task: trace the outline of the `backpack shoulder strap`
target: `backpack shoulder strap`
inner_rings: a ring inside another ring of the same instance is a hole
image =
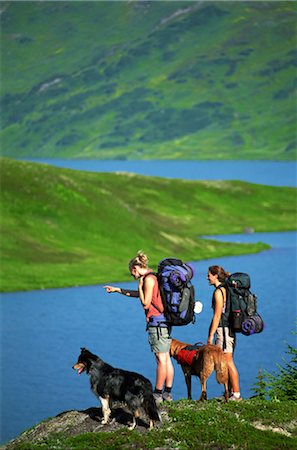
[[[147,272],[144,276],[143,274],[143,281],[147,276],[152,275],[156,277],[158,280],[157,273],[156,272],[150,271],[151,272]]]
[[[214,293],[214,295],[216,291],[219,290],[221,291],[223,297],[224,305],[226,304],[228,296],[227,289],[225,285],[221,284],[219,285],[215,288]],[[222,287],[224,287],[226,292],[224,295],[224,290],[223,292]]]

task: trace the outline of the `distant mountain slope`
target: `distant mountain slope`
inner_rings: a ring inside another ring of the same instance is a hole
[[[2,56],[1,100],[3,108],[1,138],[2,154],[15,157],[31,157],[125,159],[291,159],[296,158],[296,100],[294,91],[296,75],[296,3],[283,1],[235,2],[182,1],[58,2],[16,2],[1,2]]]

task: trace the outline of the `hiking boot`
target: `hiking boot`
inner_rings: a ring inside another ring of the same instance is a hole
[[[237,402],[242,400],[242,399],[241,395],[240,397],[235,397],[233,393],[229,399],[229,401],[237,401]]]
[[[169,402],[173,400],[172,394],[168,392],[165,391],[163,394],[163,401],[169,401]]]
[[[155,400],[157,406],[158,406],[163,402],[163,398],[162,394],[157,393],[153,393],[153,396]]]

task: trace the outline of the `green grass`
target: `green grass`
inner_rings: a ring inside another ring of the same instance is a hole
[[[296,402],[291,401],[283,402],[270,402],[253,399],[235,403],[222,404],[214,400],[203,403],[182,400],[174,402],[166,407],[169,417],[163,421],[162,427],[149,432],[141,433],[136,429],[130,433],[125,427],[113,432],[101,432],[87,433],[69,437],[62,434],[54,434],[42,439],[39,443],[24,441],[17,444],[8,446],[6,450],[37,450],[47,448],[70,449],[74,450],[97,449],[111,450],[122,449],[157,449],[157,448],[186,450],[190,449],[197,450],[232,449],[251,450],[258,448],[262,450],[276,450],[285,449],[292,450],[297,448],[297,436],[296,419],[297,409]]]
[[[1,155],[19,157],[91,158],[106,159],[239,159],[296,160],[296,107],[294,95],[294,81],[296,74],[296,3],[291,1],[247,2],[216,1],[210,2],[177,1],[143,2],[104,1],[66,2],[23,2],[3,1],[1,17],[1,76],[0,91],[2,104]]]
[[[296,230],[296,189],[264,186],[235,181],[189,181],[140,176],[126,173],[97,173],[68,170],[41,164],[16,161],[9,158],[0,158],[1,190],[1,291],[10,291],[72,286],[127,280],[128,274],[127,263],[142,248],[149,256],[153,269],[161,258],[173,255],[189,261],[223,256],[257,252],[269,247],[265,243],[245,244],[226,243],[200,239],[201,235],[239,233],[249,227],[257,231]]]

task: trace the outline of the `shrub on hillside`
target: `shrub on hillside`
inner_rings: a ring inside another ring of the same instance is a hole
[[[267,398],[267,397],[271,400],[297,400],[297,348],[291,345],[287,344],[288,348],[286,353],[291,356],[289,361],[284,360],[284,365],[277,364],[278,370],[272,373],[260,370],[257,377],[257,381],[254,386],[253,390],[258,397]]]

